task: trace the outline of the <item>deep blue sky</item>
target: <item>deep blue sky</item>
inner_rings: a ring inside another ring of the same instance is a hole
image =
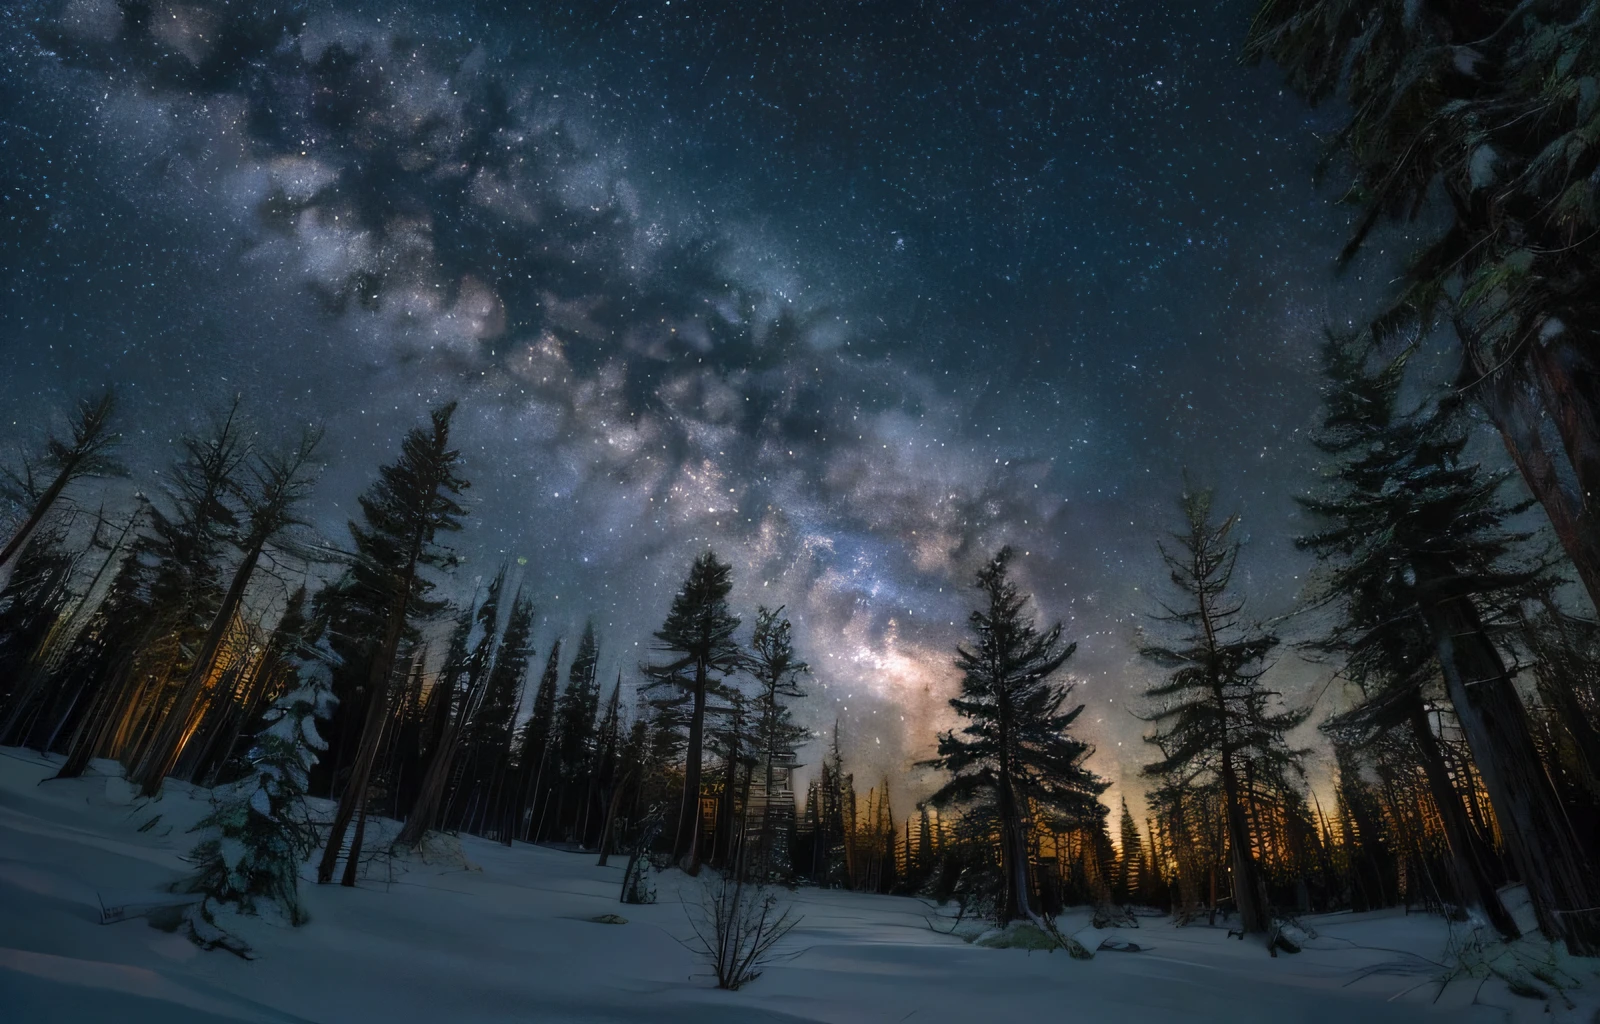
[[[867,780],[925,754],[945,709],[972,570],[1001,543],[1012,543],[1043,615],[1067,620],[1098,768],[1118,782],[1135,775],[1141,726],[1126,710],[1148,678],[1131,645],[1161,583],[1154,541],[1168,527],[1185,465],[1246,519],[1240,584],[1263,617],[1287,610],[1306,566],[1291,550],[1293,493],[1312,479],[1305,432],[1316,416],[1315,346],[1325,323],[1353,318],[1365,275],[1332,273],[1348,217],[1312,179],[1318,121],[1265,70],[1237,63],[1251,3],[581,3],[550,5],[308,3],[297,6],[56,0],[6,5],[0,79],[0,421],[25,440],[48,408],[107,380],[125,385],[131,457],[148,488],[175,435],[236,389],[266,437],[325,420],[333,446],[317,519],[337,539],[354,497],[429,403],[457,397],[474,507],[453,589],[465,593],[503,557],[516,558],[546,617],[543,643],[595,616],[611,667],[630,679],[688,561],[708,542],[736,565],[740,608],[786,603],[816,672],[811,721],[840,724]],[[1286,665],[1279,681],[1300,695],[1315,675]]]

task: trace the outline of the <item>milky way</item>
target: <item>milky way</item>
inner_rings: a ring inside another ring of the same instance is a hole
[[[359,491],[429,404],[456,398],[473,504],[455,594],[510,557],[541,601],[544,644],[596,618],[611,672],[631,681],[689,559],[708,543],[736,565],[738,605],[786,604],[816,673],[806,717],[821,730],[837,719],[862,781],[893,773],[897,792],[915,796],[930,781],[907,769],[943,724],[973,568],[1000,544],[1013,544],[1042,616],[1066,620],[1097,769],[1134,785],[1142,725],[1128,712],[1149,675],[1131,651],[1161,581],[1155,548],[1186,466],[1244,515],[1249,542],[1239,580],[1262,616],[1284,612],[1301,584],[1290,495],[1311,479],[1304,434],[1316,415],[1315,344],[1325,323],[1350,317],[1364,278],[1330,269],[1347,218],[1313,182],[1315,121],[1265,70],[1236,62],[1251,5],[975,3],[584,3],[538,15],[478,5],[139,3],[7,4],[0,96],[5,225],[0,233],[0,413],[24,437],[42,406],[108,380],[125,384],[135,468],[158,467],[173,435],[235,390],[267,433],[324,420],[336,449],[320,489],[319,529],[336,539]],[[1304,693],[1315,673],[1285,666],[1284,688]]]

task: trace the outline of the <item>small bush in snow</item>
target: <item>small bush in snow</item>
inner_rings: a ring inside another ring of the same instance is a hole
[[[302,667],[302,685],[275,702],[266,714],[266,724],[255,737],[244,777],[216,791],[214,811],[195,827],[210,831],[189,856],[197,866],[196,873],[176,886],[182,891],[204,893],[208,901],[234,905],[246,913],[257,913],[259,900],[274,902],[292,924],[299,925],[307,919],[298,899],[298,869],[318,844],[318,835],[304,802],[307,774],[326,744],[317,733],[315,718],[329,716],[333,699],[327,689],[327,673],[319,662]]]
[[[735,990],[758,977],[773,958],[773,948],[800,920],[792,916],[792,908],[780,906],[777,896],[768,886],[722,876],[703,887],[699,912],[689,911],[690,923],[696,938],[690,948],[713,968],[719,988]]]

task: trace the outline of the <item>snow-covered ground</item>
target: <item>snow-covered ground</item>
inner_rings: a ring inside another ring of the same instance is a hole
[[[173,783],[158,802],[134,802],[109,763],[84,779],[40,784],[54,769],[32,752],[0,748],[0,1023],[278,1022],[466,1024],[470,1022],[778,1022],[1201,1021],[1258,1022],[1548,1019],[1544,1001],[1516,996],[1498,978],[1465,977],[1440,987],[1450,934],[1439,918],[1389,913],[1310,918],[1316,936],[1302,955],[1270,958],[1259,944],[1229,940],[1223,928],[1175,927],[1155,918],[1119,935],[1149,948],[1139,953],[1102,952],[1090,961],[1024,950],[983,948],[930,929],[931,910],[917,900],[802,889],[790,897],[805,919],[783,944],[788,958],[739,992],[722,992],[682,941],[691,935],[683,904],[699,884],[673,873],[657,878],[660,901],[647,907],[617,904],[621,867],[596,868],[590,856],[464,839],[465,860],[381,866],[358,888],[302,886],[312,922],[295,930],[259,919],[228,917],[225,922],[260,954],[248,962],[222,951],[207,952],[138,918],[103,926],[100,900],[159,890],[180,875],[208,794]],[[1600,962],[1577,961],[1589,975],[1562,1018],[1591,1021]],[[590,920],[611,912],[628,918],[621,926]]]

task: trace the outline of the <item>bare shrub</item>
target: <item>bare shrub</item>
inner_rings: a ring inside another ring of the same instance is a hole
[[[698,914],[685,905],[696,939],[689,947],[714,969],[719,989],[735,990],[758,977],[774,959],[773,948],[801,919],[793,916],[792,907],[780,906],[777,895],[768,886],[720,875],[715,882],[708,882],[702,889]]]

